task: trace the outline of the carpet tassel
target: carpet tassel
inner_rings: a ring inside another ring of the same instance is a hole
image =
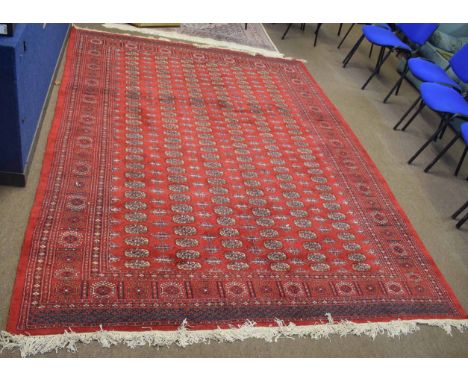
[[[186,318],[177,330],[171,331],[137,331],[133,332],[117,331],[106,331],[101,326],[99,331],[88,333],[76,333],[71,330],[55,335],[14,335],[4,331],[0,331],[0,351],[19,351],[22,357],[32,356],[65,349],[70,352],[77,352],[79,343],[88,344],[96,340],[104,349],[120,344],[124,344],[132,349],[139,346],[164,347],[175,345],[182,347],[200,343],[241,341],[252,338],[264,340],[271,343],[283,338],[307,337],[316,340],[336,335],[341,337],[349,335],[368,336],[373,339],[380,335],[386,335],[392,338],[410,334],[420,330],[420,325],[424,325],[441,328],[450,336],[454,328],[460,332],[468,328],[468,320],[443,319],[439,320],[399,320],[383,322],[354,323],[350,321],[335,322],[330,314],[326,313],[327,322],[315,325],[296,325],[292,323],[287,324],[279,319],[275,319],[275,326],[257,326],[255,322],[248,320],[244,324],[223,329],[219,328],[211,330],[190,330]]]

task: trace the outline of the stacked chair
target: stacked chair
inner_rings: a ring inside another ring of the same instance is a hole
[[[451,130],[454,134],[452,138],[431,162],[423,170],[427,173],[447,151],[459,140],[463,140],[465,146],[454,173],[457,177],[468,151],[468,121],[468,109],[467,93],[463,91],[462,83],[468,84],[468,43],[452,56],[447,67],[443,68],[422,57],[419,57],[420,49],[428,40],[437,28],[439,24],[430,23],[426,24],[383,24],[363,25],[361,36],[343,60],[343,68],[348,64],[363,41],[366,40],[374,46],[380,47],[380,52],[375,66],[367,81],[362,85],[363,90],[378,73],[393,51],[404,58],[404,66],[399,79],[390,90],[384,99],[384,104],[393,94],[397,95],[404,80],[410,74],[422,83],[419,87],[419,96],[394,126],[395,131],[407,119],[401,130],[404,131],[421,112],[426,107],[440,115],[440,123],[431,136],[416,152],[407,163],[412,163],[430,144],[443,137],[446,130]],[[468,208],[467,202],[452,215],[454,219]],[[457,222],[456,227],[460,228],[468,219],[468,212]]]
[[[399,79],[392,88],[384,99],[384,103],[386,102],[395,90],[398,91],[403,81],[409,72],[417,79],[423,82],[433,82],[438,83],[452,87],[458,90],[461,90],[459,84],[449,76],[447,72],[451,67],[455,66],[455,74],[460,78],[460,73],[463,77],[464,72],[462,66],[464,61],[466,65],[468,47],[465,46],[452,56],[447,67],[443,69],[439,66],[422,57],[414,57],[406,60],[404,68]]]
[[[461,87],[446,72],[436,65],[422,59],[413,59],[418,61],[418,66],[410,72],[417,78],[424,81],[419,88],[420,95],[394,127],[395,130],[419,103],[416,111],[401,129],[404,131],[411,123],[415,118],[426,106],[432,110],[440,114],[441,120],[438,127],[433,134],[417,151],[410,159],[407,163],[412,163],[429,144],[437,139],[442,137],[448,126],[454,131],[454,137],[449,143],[423,171],[428,172],[432,167],[462,135],[452,124],[456,118],[464,118],[468,119],[468,101],[465,99],[466,95],[461,92]],[[468,44],[466,44],[451,58],[449,67],[461,82],[468,83]],[[466,153],[464,152],[455,172],[457,176]],[[410,62],[407,67],[410,68]],[[404,72],[401,77],[404,78]]]
[[[370,76],[360,89],[364,89],[374,76],[379,73],[382,66],[389,57],[393,51],[400,54],[404,54],[407,58],[412,57],[418,53],[419,49],[430,37],[437,28],[439,24],[431,23],[429,24],[395,24],[396,30],[402,34],[403,38],[399,38],[395,32],[391,28],[389,24],[366,25],[362,27],[362,35],[355,44],[343,61],[343,68],[347,65],[365,38],[372,44],[381,48],[375,67]]]

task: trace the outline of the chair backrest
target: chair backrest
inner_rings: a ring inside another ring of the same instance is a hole
[[[423,45],[430,37],[437,28],[438,28],[439,24],[435,23],[397,23],[396,25],[398,29],[400,29],[405,36],[412,42],[419,45]]]
[[[449,61],[453,71],[463,82],[468,83],[468,42],[463,47],[458,50],[451,58]]]

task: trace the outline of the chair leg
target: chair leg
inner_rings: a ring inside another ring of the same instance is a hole
[[[408,70],[408,68],[404,74],[404,77],[399,83],[396,89],[395,93],[396,97],[399,93],[401,86],[403,82],[403,79],[407,77],[406,76]]]
[[[396,90],[395,95],[399,94],[398,93],[399,87],[400,89],[401,84],[406,77],[407,69],[405,70],[403,70],[401,74],[399,79],[391,89],[384,99],[382,103],[386,103],[394,91]]]
[[[451,217],[452,219],[456,219],[458,215],[462,212],[467,208],[468,208],[468,201],[466,201],[462,206],[453,213]]]
[[[344,36],[340,42],[337,48],[337,49],[341,49],[340,48],[346,39],[353,28],[356,24],[357,23],[352,23]]]
[[[444,148],[434,159],[429,165],[428,164],[424,170],[424,172],[426,172],[427,173],[437,162],[450,148],[460,137],[460,135],[456,134],[456,135]]]
[[[445,126],[444,129],[442,129],[438,137],[438,139],[442,139],[447,128],[447,126]]]
[[[372,56],[374,44],[371,43],[370,49],[369,52],[369,58],[373,57]]]
[[[456,228],[459,229],[461,228],[464,223],[468,220],[468,213],[464,215],[462,219],[460,219],[456,225]]]
[[[323,23],[318,23],[315,31],[314,48],[316,45],[318,36],[320,28],[321,28],[322,24]]]
[[[444,124],[447,117],[445,114],[443,114],[440,121],[438,128],[440,131],[439,136],[437,136],[434,140],[434,142],[438,140],[437,139],[441,138],[441,136],[443,133],[446,127],[443,130],[442,127]]]
[[[401,131],[405,131],[407,128],[413,121],[416,117],[416,116],[420,114],[420,113],[424,108],[426,105],[421,100],[421,103],[418,108],[416,112],[414,114],[406,123],[401,129]]]
[[[282,39],[283,41],[286,36],[288,32],[292,25],[292,23],[288,24],[288,25],[282,37],[281,36],[281,41]]]
[[[425,150],[425,149],[439,133],[440,128],[438,129],[437,129],[435,133],[424,143],[412,157],[408,160],[408,164],[410,164],[418,157],[421,152]],[[447,121],[446,123],[448,124],[449,122]]]
[[[363,85],[361,88],[363,91],[367,85],[372,79],[380,70],[380,69],[385,62],[388,58],[392,52],[392,49],[390,49],[388,53],[381,59],[378,66],[376,67],[371,75]]]
[[[245,23],[245,30],[247,30],[248,24],[249,23]]]
[[[339,26],[338,32],[337,35],[340,36],[342,30],[343,24],[344,23],[340,23]]]
[[[397,130],[398,127],[410,113],[416,106],[421,100],[421,97],[418,97],[413,103],[410,107],[400,119],[393,128],[393,130]]]
[[[460,170],[464,160],[468,151],[468,145],[465,145],[465,148],[461,156],[458,164],[454,174],[457,177]]]
[[[385,51],[385,47],[382,46],[379,52],[378,58],[377,59],[375,69],[377,71],[376,74],[380,74],[380,68],[383,57]]]
[[[343,69],[347,65],[354,54],[361,44],[365,37],[365,35],[363,34],[352,48],[343,61]]]

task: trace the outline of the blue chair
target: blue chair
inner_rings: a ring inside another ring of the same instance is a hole
[[[412,163],[427,146],[438,138],[442,137],[447,127],[451,127],[455,131],[455,136],[449,143],[423,171],[428,172],[432,167],[448,150],[460,137],[460,132],[454,129],[452,125],[453,119],[459,117],[464,118],[468,118],[468,101],[466,101],[462,94],[450,87],[435,83],[426,83],[420,85],[421,102],[415,115],[419,114],[425,106],[441,114],[441,120],[439,126],[434,133],[418,150],[409,160],[408,163]],[[402,130],[406,129],[409,124],[415,117],[414,115]]]
[[[432,62],[424,58],[419,57],[410,59],[406,61],[405,66],[401,74],[400,78],[395,84],[385,98],[383,102],[385,103],[394,91],[396,90],[395,95],[397,95],[401,85],[407,74],[409,72],[417,79],[423,82],[433,82],[451,86],[461,91],[461,89],[458,83],[447,74],[448,69],[451,68],[457,77],[461,79],[464,82],[468,82],[467,76],[468,76],[467,70],[465,69],[468,64],[468,42],[449,59],[449,65],[444,69]]]
[[[342,45],[347,38],[350,33],[354,27],[358,23],[352,23],[348,29],[344,36],[340,42],[337,47],[337,49],[340,49]],[[363,23],[363,25],[373,25],[378,26],[391,30],[391,26],[390,28],[389,24],[375,24]],[[373,50],[373,44],[371,44],[371,47],[369,53],[369,58],[371,58]],[[342,25],[343,24],[340,24],[340,28]]]
[[[450,66],[460,81],[468,84],[468,44],[465,44],[450,60]],[[415,100],[415,101],[395,125],[392,129],[397,130],[399,126],[421,100],[421,96]],[[416,112],[401,130],[405,130],[407,127],[421,111],[424,106],[422,102]],[[453,80],[449,77],[446,83],[442,82],[442,83],[448,86],[452,86],[454,89],[461,90],[457,83],[455,87],[451,82]],[[439,83],[439,80],[434,82]],[[439,76],[440,72],[436,75]],[[439,79],[441,77],[436,77]]]
[[[343,63],[343,67],[347,67],[346,66],[354,54],[357,50],[364,39],[365,35],[363,34],[358,40],[345,57],[342,62]],[[372,24],[364,23],[363,30],[364,33],[364,28],[369,26],[382,28],[387,30],[391,32],[392,31],[392,27],[388,24],[384,23],[378,24]],[[356,24],[355,23],[350,25],[350,27],[342,40],[338,46],[338,50],[339,49],[346,38]],[[375,44],[371,43],[371,51],[372,49],[374,45]],[[369,57],[371,57],[371,53],[370,52]],[[370,29],[365,29],[368,30]]]
[[[452,70],[456,75],[462,82],[468,83],[468,44],[465,44],[450,60],[450,66]],[[403,115],[398,122],[394,125],[393,129],[397,130],[399,126],[406,118],[421,100],[421,97],[418,97],[410,107]],[[422,109],[421,103],[420,107],[416,113],[415,113],[401,130],[405,130],[408,125],[412,122],[417,115]],[[452,87],[451,83],[445,83],[447,85]],[[454,89],[459,89],[458,83],[456,88]],[[440,81],[434,81],[438,83]]]
[[[365,38],[374,45],[382,47],[375,67],[370,76],[360,89],[364,89],[374,76],[379,73],[382,66],[389,57],[392,52],[396,51],[405,54],[408,58],[414,55],[418,50],[429,38],[439,25],[435,23],[417,24],[405,24],[401,23],[395,25],[398,29],[408,41],[408,43],[401,40],[395,33],[388,29],[373,25],[367,25],[362,28],[363,34],[348,54],[343,61],[343,67],[346,67],[359,46]],[[415,50],[408,44],[416,45]],[[387,54],[384,53],[387,48],[388,50]]]

